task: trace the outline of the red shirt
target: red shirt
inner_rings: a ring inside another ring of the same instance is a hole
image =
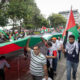
[[[53,56],[57,56],[57,51],[55,51],[57,50],[53,51]]]

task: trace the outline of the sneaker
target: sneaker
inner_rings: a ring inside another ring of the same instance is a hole
[[[74,75],[73,80],[76,80],[76,77]]]

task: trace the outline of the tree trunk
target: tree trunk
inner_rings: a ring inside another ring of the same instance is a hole
[[[14,18],[13,20],[13,35],[14,33]]]
[[[21,23],[21,19],[20,21],[19,32],[20,34],[21,32],[21,28],[22,24]]]

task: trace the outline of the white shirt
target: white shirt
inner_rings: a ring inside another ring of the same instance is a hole
[[[52,45],[53,50],[57,50],[58,49],[58,45],[57,40],[54,44],[53,42]]]
[[[10,66],[7,62],[6,60],[0,60],[0,69],[4,69],[5,66],[9,68]]]
[[[50,42],[52,43],[52,47],[48,48],[49,52],[50,50],[50,55],[48,56],[52,56],[54,50],[58,51],[56,50],[58,50],[58,45],[56,41],[56,43]]]
[[[62,40],[58,40],[57,42],[58,48],[58,50],[61,50],[61,46],[63,43],[63,41]]]
[[[55,43],[52,42],[52,47],[48,48],[49,52],[49,56],[53,56],[53,51],[56,50],[57,52],[57,42]],[[50,67],[52,67],[52,59],[48,59],[50,63]]]

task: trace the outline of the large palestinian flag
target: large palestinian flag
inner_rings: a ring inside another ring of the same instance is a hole
[[[29,46],[31,47],[37,44],[42,41],[41,38],[42,37],[46,40],[48,40],[52,38],[53,37],[60,37],[62,34],[59,33],[58,35],[58,33],[54,34],[44,33],[46,34],[40,35],[33,35],[35,36],[31,35],[33,36],[28,36],[22,39],[13,41],[12,42],[0,43],[0,55],[6,54],[10,54],[8,53],[18,50],[22,48],[26,45],[27,40],[30,38],[30,42]]]
[[[40,37],[26,37],[26,38],[14,41],[10,42],[8,42],[0,44],[0,54],[6,54],[20,49],[24,47],[25,46],[28,39],[31,38],[30,43],[29,45],[32,46],[38,43],[39,41],[40,43]]]
[[[76,27],[74,16],[72,10],[73,9],[71,9],[68,21],[67,22],[66,27],[63,33],[63,36],[67,35],[66,34],[67,29],[69,33],[69,34],[73,34],[74,35],[76,40],[78,39],[79,35],[79,34]]]
[[[0,43],[0,55],[3,54],[7,54],[14,51],[18,50],[22,48],[26,45],[27,40],[30,38],[30,42],[29,46],[31,47],[37,44],[41,41],[41,37],[42,37],[46,40],[48,40],[53,36],[51,34],[47,34],[42,36],[40,35],[28,36],[25,38],[18,40],[10,42],[2,43]]]

